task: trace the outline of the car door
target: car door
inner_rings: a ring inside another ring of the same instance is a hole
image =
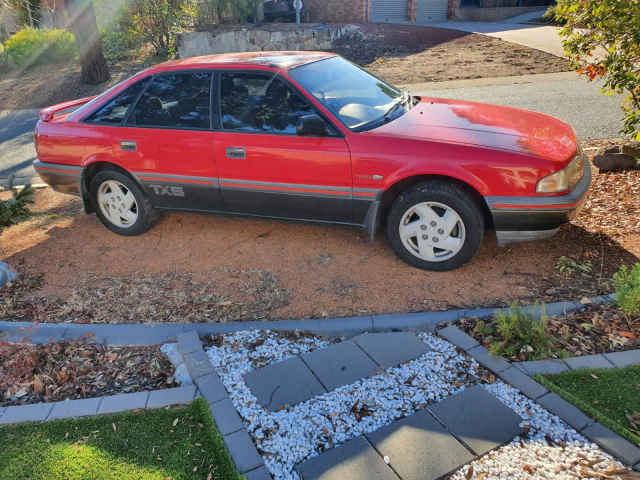
[[[211,122],[213,71],[175,71],[156,74],[146,81],[137,98],[137,102],[129,108],[123,125],[111,135],[115,142],[114,151],[121,164],[135,175],[145,187],[154,205],[160,208],[203,211],[220,209],[221,203],[213,146],[213,134]]]
[[[309,101],[285,80],[273,72],[257,71],[220,71],[219,76],[220,108],[218,129],[214,139],[222,198],[228,211],[276,217],[351,223],[352,219],[352,180],[349,148],[341,133],[326,120],[327,136],[299,136],[295,130],[299,117],[318,113]]]

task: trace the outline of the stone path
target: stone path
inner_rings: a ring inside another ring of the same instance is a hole
[[[477,386],[465,390],[427,409],[406,417],[372,433],[354,439],[337,448],[328,451],[301,464],[296,471],[305,480],[341,480],[346,478],[380,480],[394,479],[411,480],[436,480],[480,456],[510,441],[520,433],[520,417],[485,390]]]
[[[252,371],[245,376],[245,381],[260,403],[271,410],[277,410],[286,405],[294,405],[339,387],[376,374],[380,368],[388,368],[414,359],[429,351],[428,347],[413,334],[408,331],[382,334],[370,334],[358,336],[351,341],[346,341]]]

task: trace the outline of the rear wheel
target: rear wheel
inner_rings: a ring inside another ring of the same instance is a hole
[[[481,210],[473,198],[462,187],[441,181],[429,181],[416,185],[399,195],[394,202],[389,213],[387,224],[387,233],[392,246],[399,257],[409,264],[422,269],[440,271],[452,270],[461,266],[471,259],[479,247],[484,236],[484,218]]]
[[[98,172],[92,179],[90,185],[91,198],[97,215],[104,225],[112,231],[121,235],[133,236],[143,233],[153,226],[158,216],[148,199],[137,184],[129,176],[117,171],[108,169]]]

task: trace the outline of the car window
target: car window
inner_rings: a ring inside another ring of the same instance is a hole
[[[128,88],[114,98],[101,108],[89,116],[86,121],[91,122],[113,124],[119,124],[123,122],[129,108],[135,101],[138,96],[151,79],[147,77]]]
[[[201,129],[210,129],[210,91],[212,72],[193,72],[191,73],[161,74],[154,77],[152,82],[146,90],[133,110],[127,121],[128,125],[172,128]]]
[[[288,84],[275,74],[271,74],[236,72],[221,73],[221,115],[222,127],[228,130],[295,135],[298,121],[301,116],[316,113],[312,105]]]

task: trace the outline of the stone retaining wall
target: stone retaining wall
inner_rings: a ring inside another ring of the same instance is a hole
[[[324,50],[332,48],[334,41],[347,35],[359,34],[360,30],[359,26],[351,24],[339,25],[304,24],[299,26],[287,24],[279,28],[276,23],[255,28],[239,27],[231,29],[181,33],[178,37],[178,57],[183,58],[205,55],[234,52],[257,51],[314,50]]]

